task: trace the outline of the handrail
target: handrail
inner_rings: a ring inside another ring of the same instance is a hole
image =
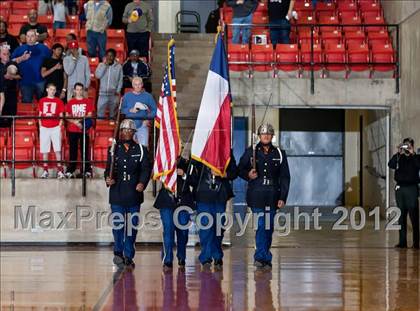
[[[400,88],[399,84],[400,74],[400,24],[327,24],[313,23],[307,24],[291,23],[290,26],[280,25],[273,25],[269,23],[259,23],[261,24],[247,23],[242,24],[234,23],[226,23],[222,22],[225,35],[225,43],[227,50],[230,44],[228,37],[229,27],[236,26],[256,28],[270,28],[283,29],[285,30],[293,28],[297,29],[302,28],[311,28],[310,45],[310,62],[296,61],[298,62],[280,62],[276,60],[272,62],[246,62],[228,61],[228,64],[237,65],[267,65],[271,66],[282,65],[297,65],[310,66],[311,94],[315,94],[315,80],[314,67],[318,65],[326,66],[341,65],[366,65],[370,66],[375,65],[394,65],[395,93],[399,95]],[[324,27],[336,27],[340,32],[345,31],[346,27],[365,29],[371,27],[385,27],[388,33],[394,28],[396,32],[395,41],[392,45],[395,58],[395,62],[389,62],[385,63],[379,62],[349,62],[346,58],[345,62],[320,62],[315,60],[314,55],[314,43],[315,45],[314,31]],[[248,45],[251,46],[251,39]],[[294,45],[299,43],[290,43]],[[273,48],[273,53],[276,51]]]
[[[34,116],[28,115],[1,115],[0,119],[12,119],[11,131],[7,137],[11,136],[12,142],[12,159],[1,159],[0,162],[2,166],[9,164],[11,164],[11,193],[14,197],[16,193],[16,164],[25,164],[29,163],[34,165],[34,166],[40,163],[50,163],[54,164],[61,163],[75,163],[85,165],[88,163],[95,164],[103,164],[108,162],[104,160],[94,160],[92,159],[88,161],[85,158],[85,153],[83,152],[81,160],[69,161],[71,160],[43,160],[35,158],[27,160],[16,160],[16,120],[46,120],[50,119],[61,120],[67,120],[74,119],[83,120],[82,124],[83,126],[83,131],[86,135],[85,120],[88,119],[97,120],[116,121],[112,119],[101,117],[87,117],[89,116],[81,117],[70,117],[66,116],[62,117],[43,117],[38,115]],[[156,127],[152,126],[153,130],[152,151],[155,152],[157,141]],[[87,192],[87,182],[86,177],[82,177],[82,196],[85,197]],[[178,120],[183,121],[181,120],[187,121],[196,120],[196,117],[188,117],[178,116]],[[145,118],[133,117],[132,120],[152,120],[155,118]],[[82,140],[83,148],[86,147],[85,139]],[[37,126],[38,122],[33,125]]]

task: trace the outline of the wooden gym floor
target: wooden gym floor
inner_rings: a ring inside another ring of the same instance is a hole
[[[162,272],[159,247],[138,246],[135,260],[137,265],[134,271],[117,272],[112,263],[112,250],[107,247],[43,247],[3,246],[1,253],[1,310],[206,310],[402,310],[415,311],[420,310],[420,251],[412,249],[398,250],[392,247],[396,241],[396,232],[374,231],[371,227],[360,231],[333,232],[328,230],[292,232],[288,237],[276,238],[273,249],[273,270],[255,270],[253,263],[253,240],[250,234],[232,239],[232,246],[225,249],[224,266],[223,271],[201,271],[197,258],[199,249],[189,248],[187,252],[187,265],[185,271],[179,270],[176,263],[172,272]]]

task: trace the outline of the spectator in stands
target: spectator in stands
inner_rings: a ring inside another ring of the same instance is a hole
[[[70,162],[65,174],[67,178],[72,178],[76,177],[74,173],[76,169],[76,162],[78,158],[78,148],[80,145],[80,154],[83,154],[83,117],[92,117],[94,109],[94,105],[90,99],[84,97],[84,85],[80,83],[76,83],[73,90],[74,96],[67,104],[65,110],[65,114],[67,118],[80,118],[78,119],[67,119],[67,132],[69,136],[70,154]],[[88,161],[85,165],[85,172],[82,167],[81,173],[86,175],[86,177],[91,177],[90,155],[89,148],[89,138],[88,131],[92,125],[92,119],[87,118],[85,121],[85,135],[84,139],[85,145],[85,160]]]
[[[85,87],[86,94],[90,85],[90,69],[88,59],[86,56],[80,54],[79,50],[78,41],[72,41],[68,44],[68,48],[70,51],[70,55],[68,55],[63,59],[64,70],[68,77],[67,81],[68,81],[66,89],[67,89],[67,98],[68,100],[72,99],[74,87],[76,83],[82,83]]]
[[[151,75],[151,72],[149,64],[139,57],[140,54],[138,50],[132,50],[129,55],[129,59],[124,63],[123,68],[123,73],[124,79],[123,88],[132,88],[132,82],[133,78],[138,77],[142,77],[144,85],[146,91],[150,93],[151,91],[151,83],[150,79]]]
[[[143,83],[142,78],[138,77],[134,77],[132,81],[133,92],[129,92],[125,94],[122,103],[121,112],[128,118],[135,120],[136,125],[137,129],[135,136],[138,143],[148,148],[149,130],[150,120],[155,118],[157,109],[155,101],[151,94],[145,91],[143,87]]]
[[[115,116],[123,83],[123,75],[122,66],[115,60],[116,56],[116,52],[113,48],[106,51],[106,57],[104,61],[98,65],[95,74],[96,78],[100,81],[100,85],[98,103],[98,107],[97,116],[101,118],[105,117],[105,113],[107,108],[109,108],[109,117],[114,118]]]
[[[38,24],[38,14],[36,10],[33,9],[29,11],[28,16],[28,23],[23,25],[20,30],[19,38],[22,43],[26,43],[27,41],[26,34],[28,30],[34,30],[36,31],[37,39],[38,42],[42,43],[46,40],[48,36],[48,32],[47,27],[46,27],[42,25]]]
[[[0,116],[2,115],[3,115],[3,113],[2,111],[5,104],[5,88],[3,80],[4,80],[3,77],[0,77]],[[4,121],[0,117],[0,122]]]
[[[21,73],[22,79],[20,82],[20,88],[22,95],[22,103],[32,103],[34,93],[39,100],[41,98],[44,92],[45,83],[41,75],[41,67],[45,59],[50,58],[51,53],[47,46],[36,42],[36,30],[31,29],[26,32],[25,38],[27,43],[22,45],[15,50],[12,55],[12,59],[19,64],[19,69]]]
[[[277,44],[289,44],[290,40],[289,36],[291,28],[290,25],[290,21],[292,18],[292,14],[295,0],[286,0],[278,1],[272,0],[268,2],[268,10],[269,20],[270,26],[278,26],[276,27],[270,27],[270,35],[271,41],[274,46]]]
[[[53,119],[39,119],[40,143],[40,151],[43,157],[43,161],[47,161],[51,146],[51,142],[53,145],[53,149],[55,153],[57,162],[57,178],[61,179],[65,178],[61,161],[61,127],[63,124],[63,120],[58,117],[63,117],[64,109],[64,104],[60,99],[55,97],[56,91],[55,84],[51,83],[47,85],[47,96],[41,99],[38,104],[39,117],[48,117]],[[44,171],[40,178],[49,178],[48,163],[44,162],[43,167]]]
[[[3,21],[0,21],[0,46],[4,45],[8,45],[10,48],[10,53],[14,53],[13,52],[19,45],[19,43],[16,38],[8,33],[7,28],[7,23]]]
[[[129,3],[125,8],[123,16],[123,23],[127,25],[127,31],[126,35],[128,50],[131,51],[136,49],[140,52],[140,56],[144,57],[148,57],[149,45],[150,34],[152,29],[153,23],[153,16],[152,11],[148,3],[138,0],[133,0],[133,2]]]
[[[107,39],[106,32],[107,28],[111,25],[113,17],[113,13],[112,9],[110,5],[107,1],[101,0],[89,0],[84,6],[86,17],[87,42],[88,48],[88,53],[90,57],[98,57],[98,55],[101,60],[105,55],[106,43]]]
[[[77,15],[77,0],[65,0],[65,4],[69,15]]]
[[[51,12],[52,8],[51,0],[39,0],[38,3],[38,9],[37,11],[39,16],[44,16]]]
[[[66,21],[67,9],[65,6],[64,0],[54,0],[53,9],[54,16],[53,19],[53,28],[54,30],[58,29],[62,29],[66,28]]]
[[[255,0],[227,0],[227,5],[233,8],[233,19],[232,24],[252,24],[253,13],[257,7],[259,1]],[[251,31],[251,26],[233,26],[233,32],[232,43],[237,44],[248,44],[250,39]],[[242,31],[242,41],[239,40]]]
[[[223,7],[223,1],[219,1],[221,0],[217,1],[218,5],[217,9],[211,11],[209,14],[207,21],[205,25],[205,29],[206,33],[217,33],[219,24],[220,16],[220,9],[224,8]]]
[[[42,65],[41,70],[41,75],[45,80],[46,84],[53,83],[56,85],[57,90],[56,97],[58,97],[62,100],[64,100],[66,95],[66,90],[64,86],[67,85],[67,76],[64,71],[63,62],[63,55],[64,47],[59,43],[57,43],[52,46],[52,57],[45,59]]]
[[[0,115],[7,115],[11,116],[16,115],[17,111],[17,88],[18,80],[22,79],[19,73],[18,69],[18,65],[16,62],[10,61],[10,54],[9,47],[5,45],[0,46],[0,78],[3,79],[4,97],[4,104],[0,110]],[[0,121],[0,127],[11,127],[12,119],[4,119]]]
[[[73,33],[68,33],[66,36],[66,43],[65,56],[71,55],[70,49],[68,47],[70,42],[75,41],[77,41],[77,38],[75,34]],[[85,54],[82,49],[82,48],[79,47],[78,50],[79,50],[79,54],[82,55],[82,54],[85,55]]]

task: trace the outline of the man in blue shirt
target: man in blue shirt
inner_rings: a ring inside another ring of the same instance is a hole
[[[156,103],[154,99],[150,93],[146,92],[143,88],[143,80],[139,77],[135,77],[132,81],[133,92],[129,92],[125,94],[123,100],[121,108],[121,113],[124,114],[126,118],[134,119],[136,124],[137,130],[135,136],[138,143],[148,148],[149,130],[150,120],[155,118],[157,109]]]
[[[22,95],[22,103],[32,103],[34,93],[38,100],[42,97],[44,90],[44,86],[45,82],[41,75],[41,68],[44,60],[51,57],[51,51],[43,44],[38,43],[36,31],[31,29],[26,32],[26,42],[28,43],[22,45],[15,50],[11,56],[12,60],[18,63],[19,68],[22,78],[20,82],[20,87]]]

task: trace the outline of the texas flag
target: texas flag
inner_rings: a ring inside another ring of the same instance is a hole
[[[231,140],[231,100],[229,84],[228,65],[226,53],[222,38],[219,34],[217,44],[213,54],[197,120],[192,143],[192,158],[204,164],[222,176],[225,176],[226,170],[230,160]]]

